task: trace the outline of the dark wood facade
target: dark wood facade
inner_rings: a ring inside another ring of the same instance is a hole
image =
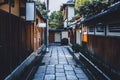
[[[26,24],[25,20],[18,18],[18,17],[8,13],[1,10],[0,11],[0,56],[1,54],[0,59],[0,65],[1,63],[0,70],[0,74],[2,78],[4,76],[2,75],[7,75],[21,63],[33,50],[33,46],[31,42],[31,37],[32,39],[31,35],[32,35],[31,31],[33,28],[34,27],[27,25],[29,24]]]
[[[0,6],[0,80],[3,80],[9,74],[19,65],[34,51],[38,51],[37,50],[41,45],[43,41],[43,37],[44,38],[42,34],[43,34],[44,30],[43,28],[39,28],[38,30],[37,24],[34,22],[26,22],[25,20],[25,16],[20,16],[19,11],[20,13],[20,5],[25,8],[25,3],[24,3],[19,0],[14,0],[15,6],[13,7],[9,6],[9,4],[8,3],[2,4]],[[40,15],[39,16],[37,12],[36,15],[38,15],[39,22],[43,22],[43,20]]]
[[[49,43],[54,43],[55,41],[54,42],[55,38],[55,32],[50,31],[49,34]]]
[[[118,80],[120,72],[120,14],[119,16],[120,12],[120,3],[117,3],[117,4],[111,7],[107,10],[104,12],[90,17],[85,19],[83,22],[83,28],[87,26],[86,30],[87,32],[87,39],[86,43],[83,39],[83,45],[88,51],[94,55],[95,55],[99,62],[100,61],[102,65],[103,63],[102,67],[103,66],[107,68],[103,69],[105,73],[106,70],[105,69],[109,68],[109,73],[110,71],[109,75],[112,79],[116,78]],[[112,72],[115,73],[115,74],[113,77]],[[117,77],[117,78],[115,77],[116,75]],[[84,34],[84,31],[83,32]]]
[[[68,37],[70,38],[70,42],[71,44],[75,44],[76,42],[76,34],[74,33],[76,33],[75,29],[70,28],[68,31]]]
[[[103,61],[111,67],[112,67],[117,70],[120,70],[120,62],[119,64],[120,60],[120,53],[119,55],[120,49],[119,51],[120,43],[120,38],[118,37],[111,37],[97,36],[88,35],[88,39],[87,46],[88,50],[94,54],[95,54]]]
[[[56,29],[52,28],[50,29],[49,30],[49,43],[55,43],[56,41],[55,40],[56,36],[55,36],[58,32],[60,40],[60,41],[56,43],[60,43],[61,42],[62,34],[61,36],[63,30],[64,31],[63,29]]]

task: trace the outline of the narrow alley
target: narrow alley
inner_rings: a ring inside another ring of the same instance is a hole
[[[34,76],[34,79],[32,80],[89,80],[85,73],[83,71],[80,65],[77,65],[73,58],[67,49],[67,47],[63,46],[50,46],[49,49],[49,53],[46,53],[42,61],[42,63],[45,63],[45,65],[43,65],[39,66],[39,67]]]
[[[0,80],[120,80],[120,0],[0,0]]]

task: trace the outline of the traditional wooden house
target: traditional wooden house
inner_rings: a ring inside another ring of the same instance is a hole
[[[0,78],[1,80],[3,79],[14,70],[17,66],[21,64],[21,62],[27,58],[31,53],[35,51],[41,46],[43,38],[43,34],[44,30],[43,28],[38,28],[36,22],[32,21],[33,22],[26,22],[26,14],[25,16],[26,9],[25,11],[26,5],[26,0],[0,0],[0,65]],[[44,21],[44,19],[40,13],[38,11],[35,15],[40,23]],[[35,10],[36,12],[36,9]]]
[[[52,43],[60,43],[62,38],[61,34],[63,30],[64,32],[64,29],[62,29],[50,28],[49,31],[49,41],[50,45]]]
[[[85,18],[76,16],[72,18],[69,22],[70,22],[69,25],[69,32],[71,36],[72,42],[72,44],[77,44],[82,45],[82,25],[81,27],[80,22],[84,20],[84,19]]]
[[[116,79],[118,80],[120,77],[120,46],[120,14],[120,2],[118,2],[110,6],[109,7],[108,9],[100,13],[84,19],[85,20],[81,22],[82,28],[82,33],[83,37],[82,42],[82,46],[88,50],[91,54],[96,56],[96,63],[98,67],[102,70],[103,70],[103,72],[107,73],[110,78],[111,76],[111,79]]]
[[[66,29],[66,33],[64,30],[63,34],[64,33],[62,36],[64,36],[64,34],[68,34],[65,36],[67,39],[68,37],[69,42],[73,44],[74,42],[74,40],[73,35],[74,37],[73,32],[70,26],[70,21],[72,18],[72,16],[73,18],[75,13],[74,10],[74,5],[73,0],[70,0],[66,3],[65,3],[62,5],[60,10],[61,10],[63,14],[64,28]],[[69,29],[68,30],[68,28],[69,28]],[[64,38],[64,37],[63,37],[63,38]]]

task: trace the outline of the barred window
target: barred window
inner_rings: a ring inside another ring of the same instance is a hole
[[[97,32],[104,32],[105,31],[105,27],[101,25],[102,26],[97,26],[96,29]]]
[[[109,24],[109,26],[107,28],[107,35],[110,36],[120,36],[120,23],[115,23],[117,24]]]
[[[110,25],[108,28],[109,32],[120,32],[120,24],[113,24],[115,25]]]
[[[96,25],[95,30],[95,35],[100,35],[105,36],[105,25],[101,23],[98,23],[98,25]]]
[[[94,32],[94,27],[92,26],[88,28],[89,32]]]

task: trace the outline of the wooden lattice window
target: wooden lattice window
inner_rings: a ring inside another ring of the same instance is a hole
[[[99,26],[97,26],[96,29],[97,32],[104,32],[105,31],[105,27],[101,25]]]
[[[109,32],[120,32],[120,24],[113,24],[115,25],[110,25],[108,28]]]
[[[107,35],[110,36],[120,36],[120,23],[116,23],[118,24],[110,24],[107,28]]]
[[[95,33],[96,35],[100,35],[105,36],[105,27],[102,23],[98,23],[98,25],[96,25],[95,29]]]
[[[88,28],[89,33],[90,32],[94,32],[94,28],[95,27],[91,26],[89,27]]]

